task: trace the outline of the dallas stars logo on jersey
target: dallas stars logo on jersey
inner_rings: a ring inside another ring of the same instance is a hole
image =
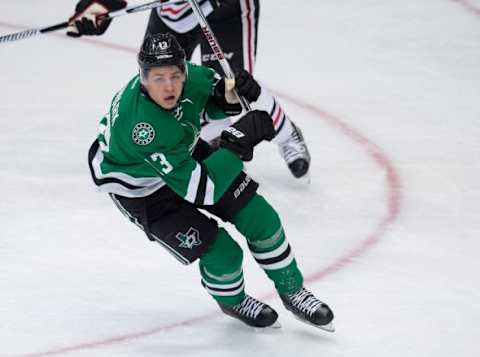
[[[155,136],[155,131],[151,125],[147,123],[144,122],[136,124],[132,132],[132,138],[135,143],[142,146],[147,145],[152,142]]]
[[[186,234],[180,232],[176,234],[176,238],[180,241],[179,247],[184,248],[192,249],[194,246],[198,246],[202,243],[198,236],[200,236],[199,231],[191,227],[190,227],[187,232]]]

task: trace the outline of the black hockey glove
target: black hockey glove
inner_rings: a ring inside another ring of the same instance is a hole
[[[102,35],[107,29],[111,22],[111,19],[98,19],[98,16],[113,11],[119,10],[127,6],[126,0],[81,0],[76,4],[75,13],[69,20],[70,26],[67,32],[67,35],[73,37],[79,37],[83,35]]]
[[[235,88],[238,94],[246,99],[250,102],[255,102],[260,95],[261,91],[261,87],[249,72],[243,69],[239,71],[235,71]]]
[[[252,160],[254,147],[263,140],[272,140],[275,135],[272,119],[268,113],[264,111],[255,110],[249,112],[235,123],[223,130],[221,134],[220,147],[228,149],[234,152],[244,161],[248,161]]]
[[[224,78],[220,78],[217,82],[214,88],[213,95],[215,102],[228,116],[232,116],[240,114],[242,111],[242,107],[238,101],[232,102],[227,101],[226,97],[225,84]]]
[[[258,98],[261,92],[261,87],[247,70],[242,69],[234,72],[235,78],[235,89],[240,96],[244,97],[250,102],[255,102]],[[228,101],[226,97],[225,84],[225,78],[221,78],[216,84],[214,90],[214,98],[216,102],[224,111],[228,115],[237,115],[241,113],[242,109],[239,103],[237,102]]]

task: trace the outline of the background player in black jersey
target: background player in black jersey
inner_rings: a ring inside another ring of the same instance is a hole
[[[259,0],[198,0],[198,1],[233,70],[244,69],[253,74],[257,45],[258,26],[260,10]],[[166,33],[174,34],[190,60],[196,46],[200,45],[201,59],[202,64],[215,69],[218,73],[222,73],[220,66],[198,25],[198,21],[186,1],[152,10],[145,34]],[[279,151],[294,176],[298,178],[303,177],[308,173],[311,158],[301,130],[290,120],[277,101],[266,89],[262,87],[262,94],[259,100],[263,107],[267,108],[272,118],[276,135],[272,141],[278,145]],[[128,4],[123,0],[82,0],[77,3],[74,16],[70,19],[72,25],[67,34],[74,37],[78,37],[82,35],[100,35],[104,33],[112,20],[99,21],[95,17],[110,11],[119,10]],[[202,123],[202,138],[207,141],[214,142],[224,128],[231,124],[230,118],[224,121],[208,122]]]

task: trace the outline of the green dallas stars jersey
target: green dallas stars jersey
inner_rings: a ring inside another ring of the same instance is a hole
[[[98,149],[92,154],[90,163],[92,175],[99,191],[113,193],[128,197],[142,197],[151,194],[166,184],[176,193],[189,202],[202,205],[211,205],[218,201],[243,168],[243,164],[237,155],[226,149],[220,148],[201,163],[194,160],[191,155],[198,140],[200,131],[200,115],[213,119],[222,119],[226,117],[221,109],[214,104],[212,96],[216,73],[209,68],[187,63],[187,77],[179,104],[174,110],[164,110],[141,91],[140,77],[136,76],[114,97],[109,111],[100,123],[100,133],[98,137]]]

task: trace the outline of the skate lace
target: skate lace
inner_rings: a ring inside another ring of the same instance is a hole
[[[314,314],[323,303],[318,299],[310,292],[303,287],[299,292],[289,295],[292,305],[294,306],[302,312],[310,316]]]
[[[259,314],[264,306],[264,304],[260,302],[249,296],[246,296],[242,303],[236,305],[232,308],[240,314],[250,318],[256,318]]]
[[[303,139],[295,127],[290,137],[287,141],[280,146],[280,150],[282,155],[287,163],[291,162],[298,158],[306,157],[306,147]]]

